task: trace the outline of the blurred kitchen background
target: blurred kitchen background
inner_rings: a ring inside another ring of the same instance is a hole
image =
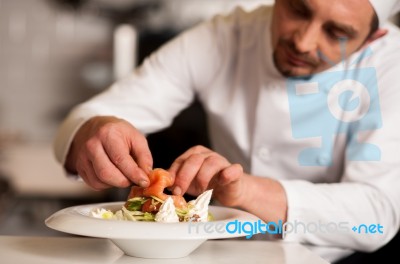
[[[0,0],[0,235],[64,235],[46,228],[44,220],[53,213],[65,207],[81,204],[125,199],[128,190],[110,190],[99,192],[93,191],[83,183],[67,179],[60,165],[55,162],[51,146],[58,125],[72,107],[107,88],[115,79],[123,76],[161,45],[182,31],[218,13],[227,13],[239,4],[246,9],[252,9],[262,4],[271,4],[274,0]],[[167,167],[176,156],[193,144],[208,144],[204,117],[201,106],[196,101],[177,117],[172,127],[149,136],[149,143],[154,155],[155,167]]]
[[[0,235],[64,235],[46,228],[43,221],[53,213],[67,206],[125,199],[127,190],[110,190],[99,192],[93,191],[83,183],[67,179],[61,167],[54,159],[51,146],[54,135],[61,121],[72,107],[107,88],[113,81],[127,73],[153,51],[180,32],[218,13],[226,13],[238,5],[251,10],[261,4],[271,4],[272,0],[69,0],[0,0]],[[192,144],[208,144],[204,116],[200,106],[196,101],[177,118],[172,127],[148,136],[155,160],[155,167],[167,167],[174,158]]]

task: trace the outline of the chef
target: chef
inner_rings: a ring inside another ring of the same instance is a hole
[[[176,194],[188,193],[195,196],[207,189],[213,189],[214,199],[223,205],[241,208],[254,214],[266,222],[286,224],[282,239],[312,245],[329,261],[337,261],[355,251],[372,252],[387,244],[396,234],[400,225],[400,133],[400,89],[399,85],[400,59],[400,30],[387,20],[400,8],[399,1],[393,0],[276,0],[274,6],[262,6],[248,13],[239,8],[227,15],[221,15],[184,32],[166,44],[148,58],[129,76],[118,81],[102,93],[74,108],[61,125],[55,139],[54,148],[56,157],[69,173],[77,175],[93,188],[98,190],[114,187],[127,187],[133,184],[145,187],[149,184],[147,173],[153,168],[153,160],[145,136],[169,126],[174,118],[197,97],[206,111],[212,149],[201,146],[194,146],[175,159],[168,171],[176,178],[171,190]]]

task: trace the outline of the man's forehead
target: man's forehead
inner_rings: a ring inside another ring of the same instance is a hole
[[[326,22],[330,23],[328,24],[338,25],[342,28],[350,29],[350,31],[355,31],[359,30],[362,26],[366,25],[369,27],[372,17],[373,13],[373,9],[368,0],[337,0],[333,1],[319,0],[282,0],[285,1],[289,1],[294,5],[309,10],[312,15],[317,15]],[[360,5],[361,1],[364,5]]]
[[[327,7],[334,13],[346,9],[354,13],[364,13],[361,11],[368,10],[374,10],[374,7],[370,4],[369,0],[337,0],[333,1],[319,0],[282,0],[287,1],[297,5],[301,5],[308,8],[312,11],[317,11],[322,7],[326,8]],[[386,1],[382,0],[380,1]]]
[[[356,0],[356,4],[359,8],[366,7],[372,7],[372,8],[375,12],[378,18],[380,25],[384,24],[388,19],[400,12],[400,0]],[[306,6],[311,8],[312,10],[312,4],[309,3],[313,0],[287,0],[290,1],[300,2],[302,3]],[[337,1],[328,1],[332,4],[339,2]],[[347,4],[349,4],[353,1],[347,1],[346,0]],[[360,13],[360,10],[358,10],[358,13]]]

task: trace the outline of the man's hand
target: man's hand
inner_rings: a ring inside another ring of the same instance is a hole
[[[74,138],[69,151],[65,165],[66,169],[74,173],[78,173],[87,184],[96,190],[100,190],[112,187],[118,187],[122,188],[130,186],[133,183],[143,187],[148,186],[149,182],[147,175],[152,168],[153,164],[153,160],[146,138],[139,131],[126,121],[114,117],[106,116],[99,116],[89,120],[79,129]]]
[[[207,189],[213,189],[213,197],[225,206],[239,206],[244,191],[243,180],[243,168],[238,164],[230,164],[227,159],[215,152],[203,146],[195,146],[188,150],[176,159],[170,167],[169,171],[175,178],[174,184],[172,188],[173,193],[179,195],[187,193],[196,197]]]
[[[286,221],[287,207],[287,201],[285,191],[279,182],[267,177],[259,177],[247,174],[243,172],[243,168],[238,164],[231,164],[227,159],[215,152],[202,146],[197,146],[189,149],[174,161],[169,170],[175,178],[174,184],[172,190],[174,194],[181,195],[186,192],[191,195],[197,196],[207,189],[213,189],[213,197],[224,206],[238,207],[256,215],[265,221]]]

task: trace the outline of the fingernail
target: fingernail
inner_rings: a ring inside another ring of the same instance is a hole
[[[181,195],[182,191],[180,187],[178,186],[177,186],[173,189],[173,193],[176,195]]]
[[[140,180],[142,181],[139,181],[139,186],[142,187],[147,187],[148,185],[148,181],[144,180]]]

